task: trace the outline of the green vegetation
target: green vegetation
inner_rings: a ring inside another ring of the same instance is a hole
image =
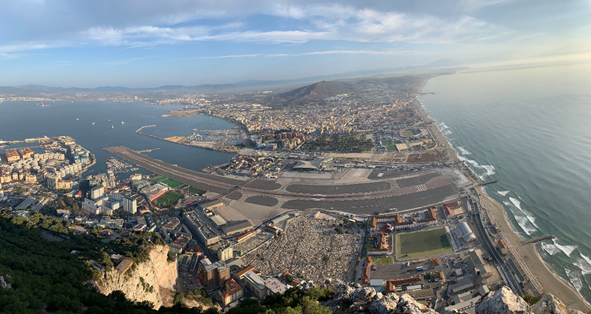
[[[207,191],[196,188],[190,186],[184,189],[189,192],[189,193],[201,195],[205,194]]]
[[[325,314],[332,313],[329,308],[320,305],[318,301],[323,301],[328,299],[333,293],[327,289],[319,289],[315,287],[307,291],[303,291],[296,288],[290,288],[282,295],[269,295],[264,301],[260,302],[254,298],[250,298],[242,301],[239,306],[228,311],[228,314],[250,314],[265,313],[269,314],[290,313]]]
[[[398,258],[417,258],[445,253],[453,251],[451,244],[451,240],[443,227],[435,229],[407,233],[397,234],[396,238],[397,254]]]
[[[154,201],[154,204],[161,207],[167,207],[172,206],[180,199],[184,196],[183,193],[176,191],[169,191]]]
[[[532,305],[536,303],[540,300],[538,297],[530,295],[524,295],[523,297],[524,301],[525,301],[530,305]]]
[[[139,248],[143,246],[143,241],[161,243],[149,233],[133,233],[129,240],[104,242],[97,237],[98,229],[93,229],[91,233],[86,235],[77,235],[68,228],[70,224],[60,219],[31,212],[31,220],[2,213],[0,217],[0,274],[12,287],[0,292],[0,313],[83,313],[204,313],[211,314],[218,313],[215,308],[204,311],[200,308],[187,309],[182,303],[183,298],[189,298],[207,305],[213,301],[201,289],[175,295],[175,305],[170,308],[162,307],[157,311],[153,310],[149,302],[130,302],[121,291],[115,291],[108,296],[102,295],[91,285],[87,284],[99,272],[86,261],[93,259],[109,269],[114,266],[107,261],[109,252],[131,253],[136,257]],[[247,299],[228,313],[234,314],[251,313],[310,313],[327,314],[331,311],[317,302],[327,300],[332,294],[329,290],[314,288],[307,291],[291,288],[282,295],[272,295],[260,303],[257,299]],[[62,241],[48,241],[42,236],[42,231],[51,233]],[[155,288],[140,279],[147,291]]]
[[[371,151],[374,147],[373,141],[366,139],[365,134],[337,134],[333,135],[322,135],[315,139],[314,141],[307,143],[309,151],[327,151],[350,152],[354,152]]]
[[[382,141],[382,146],[385,146],[386,150],[389,151],[395,151],[397,150],[394,142],[390,141]]]
[[[383,258],[373,258],[372,261],[374,264],[379,265],[383,265],[392,264],[393,262],[393,258],[390,256]]]
[[[414,136],[414,133],[411,131],[405,131],[402,133],[406,136]]]
[[[30,212],[30,221],[23,217],[17,217],[4,213],[0,214],[0,274],[13,288],[3,289],[0,295],[0,313],[24,313],[57,312],[66,313],[81,312],[83,308],[87,308],[85,313],[156,313],[148,302],[135,304],[127,300],[121,292],[117,291],[108,296],[102,295],[86,282],[100,273],[86,262],[91,259],[103,264],[107,268],[114,267],[105,260],[108,252],[118,252],[138,258],[143,254],[137,243],[142,243],[142,239],[148,242],[156,242],[152,236],[158,237],[150,233],[141,233],[133,234],[134,238],[127,241],[112,241],[108,243],[103,242],[93,234],[99,232],[95,229],[90,235],[77,235],[67,227],[71,224],[60,219]],[[51,233],[62,241],[48,241],[42,236],[42,231]],[[200,313],[200,311],[174,308],[174,312],[183,313]],[[160,313],[172,313],[172,309],[163,308]]]
[[[173,189],[175,189],[183,185],[182,183],[175,181],[161,176],[154,179],[156,181],[164,184],[168,186]]]

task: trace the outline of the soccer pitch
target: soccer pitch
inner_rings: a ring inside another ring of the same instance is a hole
[[[451,240],[444,228],[436,228],[438,229],[433,229],[408,233],[396,234],[397,259],[417,258],[451,252],[454,252],[451,244]]]

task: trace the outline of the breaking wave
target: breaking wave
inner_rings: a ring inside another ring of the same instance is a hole
[[[510,191],[498,191],[496,192],[502,196],[506,196]]]
[[[577,259],[577,261],[573,264],[576,266],[581,269],[583,275],[586,275],[591,274],[591,259],[588,257],[582,254],[581,253],[581,258]]]
[[[555,247],[564,253],[565,255],[570,256],[575,249],[577,249],[577,246],[575,245],[562,245],[558,244],[556,240],[554,238],[553,242]]]
[[[464,148],[460,146],[457,147],[457,148],[460,152],[461,154],[466,155],[471,155],[472,153]]]
[[[578,274],[574,271],[570,269],[566,268],[565,271],[571,283],[572,283],[576,290],[580,292],[582,290],[583,286],[582,280],[582,276]]]
[[[545,242],[541,242],[541,248],[550,255],[554,255],[561,251],[553,244],[550,244]]]

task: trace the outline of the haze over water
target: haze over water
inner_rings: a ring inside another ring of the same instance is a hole
[[[554,272],[571,283],[587,301],[591,302],[591,83],[591,63],[514,70],[484,71],[469,70],[452,75],[436,77],[429,82],[422,91],[436,93],[419,97],[430,116],[435,120],[458,153],[482,179],[500,181],[485,188],[486,192],[505,207],[515,230],[525,238],[551,234],[558,236],[554,243],[547,242],[537,245],[542,257]]]

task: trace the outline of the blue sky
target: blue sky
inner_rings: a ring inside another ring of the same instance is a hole
[[[422,65],[444,58],[469,64],[492,63],[507,63],[567,59],[589,59],[591,52],[591,2],[587,0],[572,1],[524,0],[434,0],[412,1],[405,0],[359,1],[207,0],[0,0],[0,85],[41,84],[45,85],[90,87],[112,85],[152,87],[171,84],[193,85],[211,83],[229,83],[251,79],[272,80],[297,78],[362,70]]]

